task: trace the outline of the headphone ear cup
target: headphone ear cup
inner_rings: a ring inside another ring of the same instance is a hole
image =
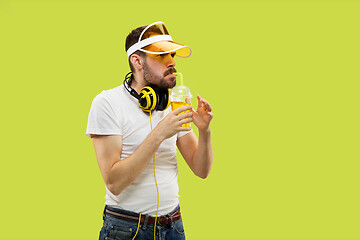
[[[158,105],[156,109],[156,110],[161,111],[163,111],[169,107],[170,103],[170,89],[160,89],[157,94],[158,98]]]
[[[139,105],[141,109],[145,112],[150,112],[156,109],[158,103],[157,94],[154,89],[148,86],[142,88],[139,94],[140,98],[139,99]]]

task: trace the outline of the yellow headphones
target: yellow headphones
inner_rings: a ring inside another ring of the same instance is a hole
[[[129,93],[133,96],[138,99],[139,103],[139,107],[145,112],[151,112],[155,110],[160,111],[162,111],[168,108],[170,104],[170,89],[158,89],[152,86],[146,86],[140,90],[139,95],[132,87],[131,89],[132,73],[130,72],[125,76],[124,85],[125,87]]]

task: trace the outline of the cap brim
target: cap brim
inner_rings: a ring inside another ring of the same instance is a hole
[[[170,41],[159,41],[145,47],[143,49],[145,52],[153,54],[164,54],[169,53],[176,52],[176,56],[182,57],[185,58],[190,57],[192,52],[190,48],[188,46],[177,43]]]

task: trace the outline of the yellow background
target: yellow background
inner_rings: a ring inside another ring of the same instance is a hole
[[[187,240],[214,239],[325,239],[360,239],[359,152],[359,50],[360,3],[354,0],[252,1],[126,1],[104,0],[22,1],[0,0],[1,166],[0,171],[1,192],[0,205],[0,239],[97,239],[100,228],[105,191],[91,141],[85,134],[88,113],[93,98],[103,90],[119,86],[129,69],[124,48],[125,37],[131,29],[160,20],[165,22],[174,40],[191,46],[194,54],[188,59],[177,59],[177,69],[184,74],[184,81],[194,95],[199,93],[212,104],[215,115],[212,125],[214,163],[212,173],[207,180],[197,179],[179,157],[180,198]]]

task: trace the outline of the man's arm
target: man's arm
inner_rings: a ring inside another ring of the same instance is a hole
[[[105,183],[110,192],[115,195],[119,194],[137,178],[145,168],[160,145],[164,140],[176,134],[180,131],[191,130],[187,127],[181,127],[182,124],[192,122],[192,113],[178,114],[184,111],[192,109],[188,106],[184,106],[170,113],[162,120],[140,145],[134,153],[133,153],[127,158],[120,160],[122,149],[122,136],[116,135],[91,135],[99,167]],[[190,117],[187,119],[183,118]]]
[[[213,158],[213,153],[211,143],[210,134],[210,130],[207,132],[199,132],[199,141],[196,136],[193,132],[192,132],[182,137],[177,140],[177,146],[180,152],[188,165],[195,175],[201,178],[205,179],[209,174],[212,166]]]
[[[204,179],[209,175],[212,166],[213,158],[213,152],[212,148],[211,139],[210,122],[214,116],[211,105],[204,99],[203,99],[198,95],[197,97],[199,102],[197,111],[192,110],[193,114],[193,123],[198,127],[199,131],[199,141],[193,132],[189,133],[182,137],[177,140],[177,146],[180,152],[190,168],[194,173],[197,176]]]

